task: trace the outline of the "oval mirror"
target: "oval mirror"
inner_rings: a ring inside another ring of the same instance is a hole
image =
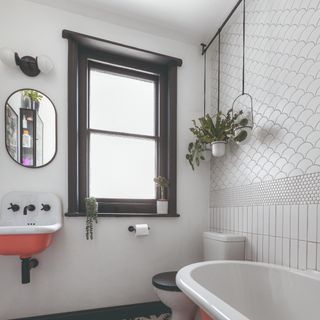
[[[52,102],[45,94],[33,89],[21,89],[11,94],[5,104],[5,138],[7,150],[11,158],[21,165],[26,167],[35,168],[43,167],[52,161],[56,154],[57,134],[56,115],[56,111]]]

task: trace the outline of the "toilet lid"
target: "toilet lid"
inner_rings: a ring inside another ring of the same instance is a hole
[[[182,291],[177,287],[175,278],[176,278],[177,271],[172,271],[174,272],[168,272],[162,273],[155,275],[152,279],[152,283],[156,288],[161,289],[167,291]]]

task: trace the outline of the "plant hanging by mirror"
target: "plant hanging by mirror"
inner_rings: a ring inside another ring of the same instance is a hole
[[[230,141],[241,142],[245,140],[247,136],[247,132],[244,130],[236,130],[240,127],[247,125],[248,121],[248,118],[242,118],[239,122],[238,118],[242,116],[243,112],[233,113],[231,108],[225,116],[222,112],[218,112],[213,118],[208,114],[198,119],[198,123],[196,120],[192,121],[194,126],[190,130],[195,137],[195,141],[190,143],[188,147],[188,154],[185,156],[194,171],[195,163],[198,167],[200,164],[200,160],[204,160],[203,154],[209,144],[212,146],[212,152],[213,156],[220,156],[224,155],[224,149],[214,148],[217,146],[223,146]]]
[[[93,197],[89,197],[91,198],[85,198],[86,216],[86,239],[89,240],[93,240],[93,232],[94,228],[93,226],[94,222],[97,223],[98,223],[98,218],[97,214],[98,204],[95,198]]]

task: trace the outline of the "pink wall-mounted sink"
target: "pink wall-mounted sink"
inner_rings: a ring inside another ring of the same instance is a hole
[[[0,227],[0,255],[16,255],[22,258],[27,258],[44,250],[52,243],[54,233],[62,227],[62,211],[60,199],[55,195],[51,193],[39,192],[10,192],[4,196],[1,202]]]

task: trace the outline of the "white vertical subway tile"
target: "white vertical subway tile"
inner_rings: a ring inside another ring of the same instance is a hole
[[[258,233],[258,237],[257,254],[257,261],[262,262],[263,262],[263,236],[259,234]]]
[[[316,268],[317,251],[316,244],[315,242],[308,242],[307,245],[307,269],[310,269],[315,270]]]
[[[242,209],[243,219],[243,232],[247,233],[248,231],[248,209],[247,207],[243,207]]]
[[[302,270],[306,270],[307,264],[307,248],[306,241],[299,241],[298,243],[299,251],[298,249],[299,254],[298,261],[298,268]]]
[[[216,228],[219,232],[220,228],[220,208],[217,208],[217,216],[216,220],[217,218],[216,222],[217,220]]]
[[[252,222],[253,218],[252,213],[252,208],[251,206],[247,208],[248,212],[247,214],[248,218],[247,217],[248,223],[248,233],[252,233],[253,232],[252,229]]]
[[[320,242],[320,204],[318,204],[317,207],[317,242]]]
[[[320,243],[317,243],[317,265],[316,270],[320,271]]]
[[[307,205],[300,205],[299,208],[299,240],[307,241],[307,235],[308,217],[308,210]]]
[[[248,234],[246,237],[246,241],[245,254],[245,259],[250,261],[252,257],[252,234]]]
[[[269,236],[267,235],[263,235],[263,262],[268,263],[269,259]]]
[[[257,215],[258,213],[258,209],[255,205],[252,209],[253,216],[252,223],[252,233],[257,234],[258,232],[258,219]]]
[[[213,224],[213,229],[217,229],[217,210],[215,207],[214,209]]]
[[[311,204],[308,208],[308,241],[316,242],[317,240],[317,205],[315,204]]]
[[[234,209],[235,213],[234,211],[235,218],[234,223],[234,231],[238,232],[239,230],[239,209],[240,208],[236,207]]]
[[[263,233],[264,235],[268,235],[269,233],[269,206],[264,206],[263,215]]]
[[[317,242],[320,242],[320,204],[318,204],[317,209],[317,223],[318,221],[317,226],[318,224],[317,233]]]
[[[262,235],[263,233],[263,208],[264,210],[263,206],[259,206],[258,209],[258,234]]]
[[[274,264],[276,259],[276,240],[275,242],[276,238],[274,236],[270,236],[272,237],[269,237],[269,261],[267,262]]]
[[[243,209],[244,209],[243,207],[239,207],[239,211],[238,209],[239,215],[239,229],[238,227],[239,232],[243,232]]]
[[[276,264],[281,265],[283,264],[283,238],[279,237],[276,237]]]
[[[290,265],[290,240],[286,238],[283,238],[283,265],[289,267]]]
[[[269,218],[269,230],[270,236],[275,236],[276,234],[276,209],[274,205],[272,205],[271,207],[270,205]]]
[[[289,205],[285,205],[283,208],[283,237],[286,238],[290,238],[290,217],[291,207]],[[292,207],[294,207],[293,205]]]
[[[291,207],[291,238],[294,239],[298,239],[299,217],[299,207],[296,205],[295,205]]]
[[[281,206],[276,206],[276,236],[278,237],[282,237],[283,235],[283,207]]]
[[[223,211],[223,230],[226,230],[227,228],[227,208],[224,208]]]
[[[231,208],[231,213],[230,226],[230,230],[233,231],[234,231],[234,207]]]
[[[252,234],[252,261],[257,261],[257,257],[258,243],[257,234]],[[320,248],[320,245],[319,246]]]
[[[291,239],[290,246],[290,267],[293,268],[298,268],[298,240],[294,239]]]

